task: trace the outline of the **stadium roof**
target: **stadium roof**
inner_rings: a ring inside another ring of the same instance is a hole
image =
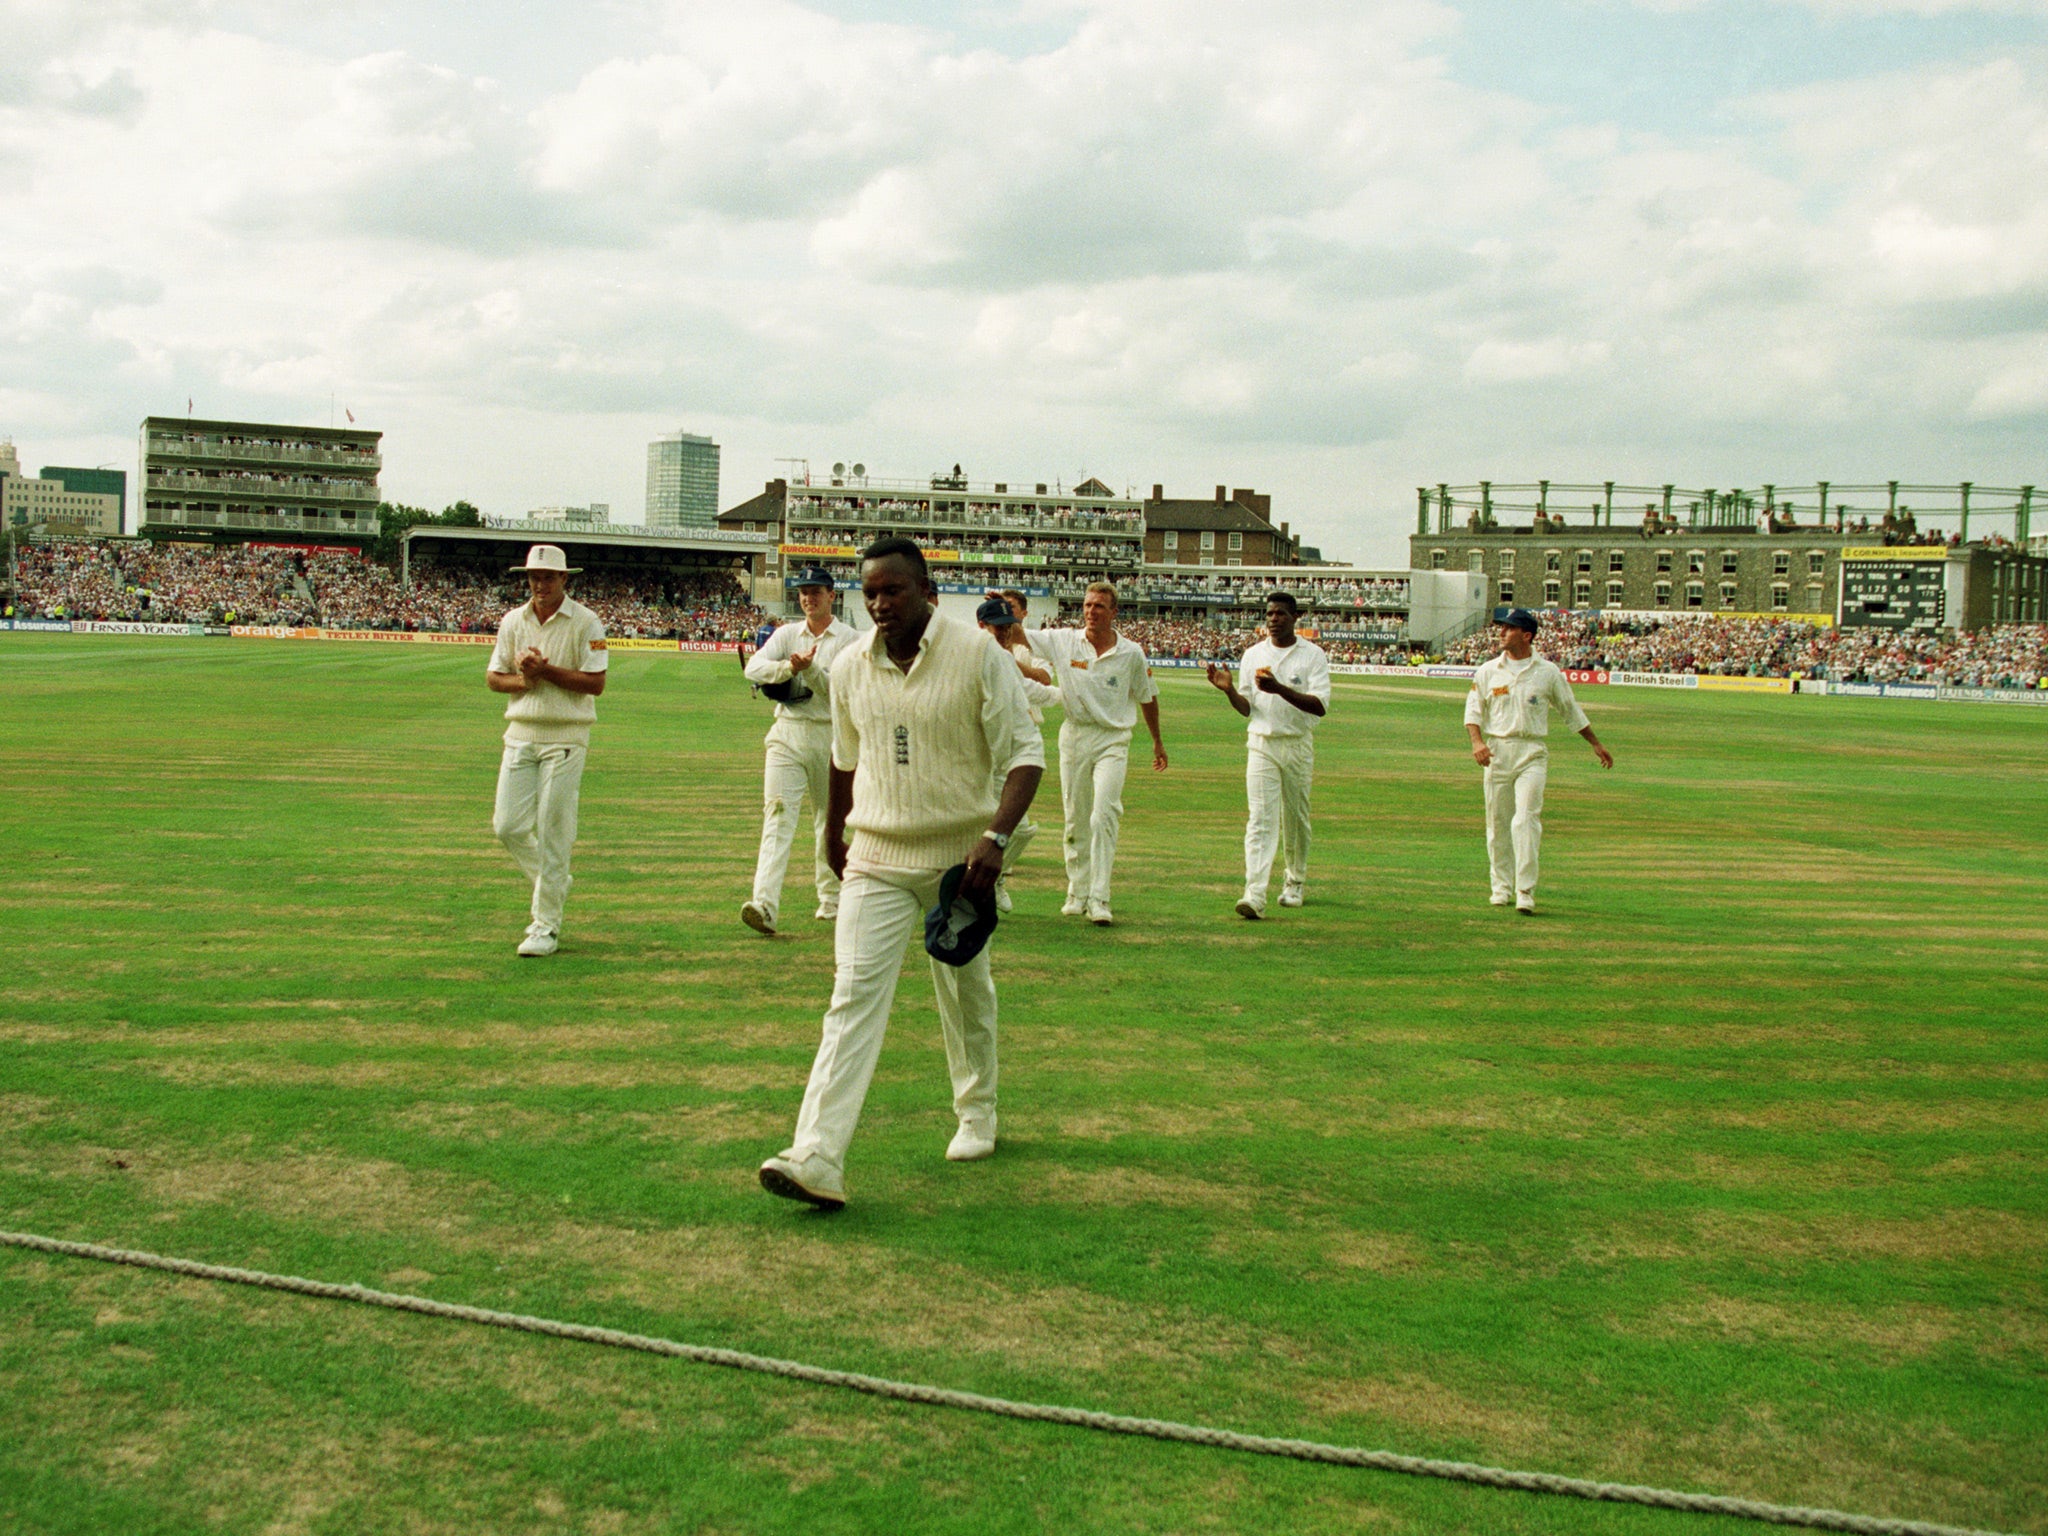
[[[1168,498],[1144,503],[1144,513],[1148,529],[1203,530],[1225,530],[1279,533],[1279,529],[1255,511],[1238,501]]]

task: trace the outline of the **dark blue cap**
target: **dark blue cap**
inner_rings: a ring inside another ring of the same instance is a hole
[[[983,601],[976,610],[977,622],[999,625],[1011,624],[1016,622],[1014,614],[1006,601],[1000,598],[990,598]]]
[[[799,571],[792,581],[792,586],[820,586],[833,589],[836,585],[834,578],[822,566],[810,565]]]
[[[1518,608],[1496,607],[1493,614],[1493,622],[1498,626],[1515,627],[1533,635],[1539,632],[1539,622],[1533,613],[1526,609]]]
[[[981,953],[996,928],[998,918],[992,889],[972,898],[960,890],[967,871],[962,863],[947,870],[941,878],[937,904],[927,913],[925,928],[925,949],[935,960],[962,967]]]

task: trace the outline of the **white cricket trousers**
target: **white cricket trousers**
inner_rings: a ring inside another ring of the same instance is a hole
[[[813,825],[814,880],[820,907],[829,911],[838,902],[840,882],[829,867],[824,846],[831,751],[830,721],[777,720],[766,737],[763,822],[751,899],[766,908],[772,920],[778,911],[800,812],[808,794]]]
[[[1547,777],[1548,749],[1541,739],[1488,736],[1483,738],[1493,761],[1482,771],[1486,816],[1486,837],[1493,897],[1532,900],[1537,885],[1542,828],[1541,811]]]
[[[1058,736],[1064,824],[1064,848],[1069,896],[1108,904],[1122,810],[1121,796],[1127,773],[1130,731],[1068,722],[1063,723]]]
[[[816,1154],[840,1172],[878,1060],[907,948],[914,942],[922,949],[925,914],[937,899],[942,870],[905,871],[852,868],[843,884],[835,933],[835,975],[832,995],[793,1139],[795,1158]],[[997,1090],[997,1002],[987,947],[964,967],[930,960],[956,1114],[962,1122],[993,1130]]]
[[[1248,815],[1245,839],[1246,895],[1257,905],[1263,907],[1276,854],[1285,844],[1284,879],[1289,885],[1304,883],[1311,832],[1309,807],[1314,768],[1314,738],[1310,735],[1286,736],[1248,736],[1247,782]]]
[[[530,913],[534,924],[555,933],[560,931],[565,899],[571,884],[570,857],[577,833],[578,800],[587,747],[575,744],[522,742],[504,745],[496,793],[493,831],[534,886]]]

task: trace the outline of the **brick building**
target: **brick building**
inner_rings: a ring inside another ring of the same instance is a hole
[[[1553,519],[1544,531],[1515,525],[1412,535],[1411,563],[1417,570],[1460,570],[1485,576],[1489,597],[1497,604],[1535,608],[1610,609],[1783,614],[1833,619],[1840,590],[1841,549],[1873,542],[1870,534],[1808,526],[1770,535],[1741,527],[1684,528],[1654,533]]]
[[[1144,561],[1148,565],[1183,565],[1229,567],[1295,566],[1301,560],[1301,543],[1284,522],[1276,527],[1271,521],[1271,496],[1251,489],[1216,487],[1213,499],[1165,498],[1163,486],[1155,484],[1143,507],[1146,528]]]
[[[1834,624],[1840,611],[1844,551],[1868,550],[1879,541],[1871,531],[1804,526],[1768,533],[1741,526],[1687,527],[1653,533],[1554,520],[1545,531],[1505,526],[1412,535],[1411,562],[1416,570],[1460,571],[1483,576],[1491,603],[1521,607],[1773,615]],[[1944,626],[1971,629],[1995,622],[2042,620],[2048,599],[2048,559],[2004,541],[1924,549],[1925,559],[1946,565]]]

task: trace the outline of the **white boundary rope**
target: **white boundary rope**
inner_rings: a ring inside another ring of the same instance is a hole
[[[1877,1518],[1828,1509],[1785,1506],[1725,1496],[1675,1491],[1271,1437],[1060,1406],[1020,1402],[597,1327],[436,1301],[426,1298],[2,1230],[1,1245],[454,1320],[647,1353],[865,1393],[877,1397],[1174,1442],[1455,1481],[1491,1487],[1734,1517],[1773,1524],[1882,1536],[1997,1536],[2001,1533],[1917,1521]]]

